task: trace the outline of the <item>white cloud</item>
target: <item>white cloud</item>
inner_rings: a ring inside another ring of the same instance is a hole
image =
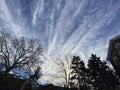
[[[113,35],[113,31],[120,27],[118,26],[112,31],[108,31],[105,27],[112,23],[112,22],[118,13],[120,9],[120,2],[114,3],[113,4],[114,1],[109,2],[105,1],[96,1],[98,2],[83,0],[75,0],[77,1],[71,0],[67,1],[61,0],[59,0],[52,2],[52,6],[48,3],[52,1],[47,2],[43,0],[35,0],[32,5],[30,10],[32,13],[31,17],[26,17],[23,12],[22,8],[23,9],[19,2],[17,4],[19,5],[15,9],[11,8],[8,8],[8,2],[5,2],[5,0],[0,0],[0,23],[7,31],[7,29],[14,33],[15,35],[20,36],[22,35],[28,37],[37,38],[44,41],[42,41],[45,51],[48,61],[43,68],[46,75],[47,76],[52,75],[52,73],[56,73],[50,70],[55,68],[53,68],[52,59],[54,62],[54,58],[64,56],[62,55],[70,54],[74,54],[79,55],[81,56],[83,60],[87,61],[87,59],[90,55],[91,53],[95,53],[99,56],[100,56],[104,59],[106,59],[107,50],[108,46],[108,41],[111,37],[117,35],[116,31]],[[11,13],[11,9],[17,13],[18,14]],[[14,2],[9,5],[14,6]],[[49,76],[46,80],[51,78]],[[42,30],[44,26],[45,26],[44,30]],[[105,5],[108,4],[107,6]],[[106,33],[108,34],[103,34]]]
[[[34,5],[35,7],[33,13],[32,24],[35,25],[36,25],[36,21],[38,16],[42,13],[44,2],[43,0],[37,0]]]
[[[14,22],[13,17],[10,11],[10,7],[9,9],[8,6],[6,4],[5,0],[0,0],[0,11],[2,12],[0,16],[1,20],[2,20],[2,24],[3,28],[4,28],[8,31],[14,33],[15,35],[22,36],[22,34],[21,30],[25,29],[22,27],[24,26],[21,26],[17,23]]]

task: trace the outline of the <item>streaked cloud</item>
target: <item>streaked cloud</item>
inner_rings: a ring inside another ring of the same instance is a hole
[[[0,0],[0,26],[4,28],[7,31],[18,36],[23,36],[31,38],[36,38],[40,40],[43,46],[45,55],[47,58],[46,62],[43,68],[46,75],[47,76],[54,74],[56,73],[51,71],[52,68],[53,70],[53,64],[49,64],[49,63],[53,63],[53,61],[60,57],[64,55],[71,54],[80,55],[86,62],[91,53],[96,53],[97,55],[102,57],[102,59],[106,59],[107,50],[108,46],[108,42],[110,38],[120,33],[120,29],[119,31],[120,25],[120,17],[119,19],[120,13],[120,1],[118,0],[67,0],[15,0]]]

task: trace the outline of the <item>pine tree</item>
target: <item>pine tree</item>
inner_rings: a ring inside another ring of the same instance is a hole
[[[86,90],[85,87],[86,87],[85,84],[85,72],[86,70],[84,62],[83,62],[79,56],[73,56],[73,58],[71,64],[71,80],[70,84],[71,82],[71,87],[78,87],[79,90],[84,88]]]
[[[106,62],[101,61],[99,56],[98,58],[96,55],[92,54],[88,62],[89,77],[90,78],[95,90],[117,90],[117,87],[119,83],[115,74],[112,69],[110,69],[106,63]]]

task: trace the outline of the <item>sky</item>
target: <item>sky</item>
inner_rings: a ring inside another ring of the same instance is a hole
[[[14,35],[16,35],[20,37],[23,36],[28,38],[32,38],[39,39],[42,45],[44,52],[44,53],[47,58],[44,65],[43,66],[44,76],[46,79],[46,81],[51,82],[52,78],[51,77],[55,71],[53,72],[54,67],[53,62],[59,58],[66,55],[79,55],[86,63],[91,53],[95,53],[96,55],[101,57],[102,59],[106,60],[107,53],[109,40],[120,33],[120,0],[0,0],[0,29],[3,30],[3,29],[8,32]]]

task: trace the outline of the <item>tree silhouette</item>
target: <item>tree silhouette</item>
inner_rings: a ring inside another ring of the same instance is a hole
[[[28,81],[27,79],[26,84],[23,88],[23,89],[28,90],[38,90],[39,85],[38,80],[41,76],[42,75],[41,70],[41,68],[39,66],[35,71],[34,69],[34,73],[30,75]]]
[[[78,87],[79,90],[82,89],[87,90],[86,85],[86,79],[85,81],[86,77],[86,68],[84,63],[79,56],[73,56],[73,58],[71,64],[71,70],[72,68],[71,75],[71,80],[70,84],[71,82],[71,87]]]
[[[88,62],[89,75],[89,79],[90,78],[95,90],[118,90],[117,87],[119,84],[118,79],[112,69],[110,69],[106,63],[106,62],[101,61],[99,56],[98,58],[96,55],[92,54]]]
[[[16,37],[15,38],[11,37],[8,33],[1,31],[0,34],[0,63],[3,63],[5,65],[4,69],[4,73],[0,76],[0,80],[1,79],[6,76],[9,72],[16,68],[22,69],[23,70],[25,69],[27,71],[31,71],[32,68],[33,70],[39,66],[40,66],[40,65],[42,62],[40,58],[41,55],[42,57],[42,49],[39,41],[38,40],[28,39],[23,38],[25,37],[20,38]]]

